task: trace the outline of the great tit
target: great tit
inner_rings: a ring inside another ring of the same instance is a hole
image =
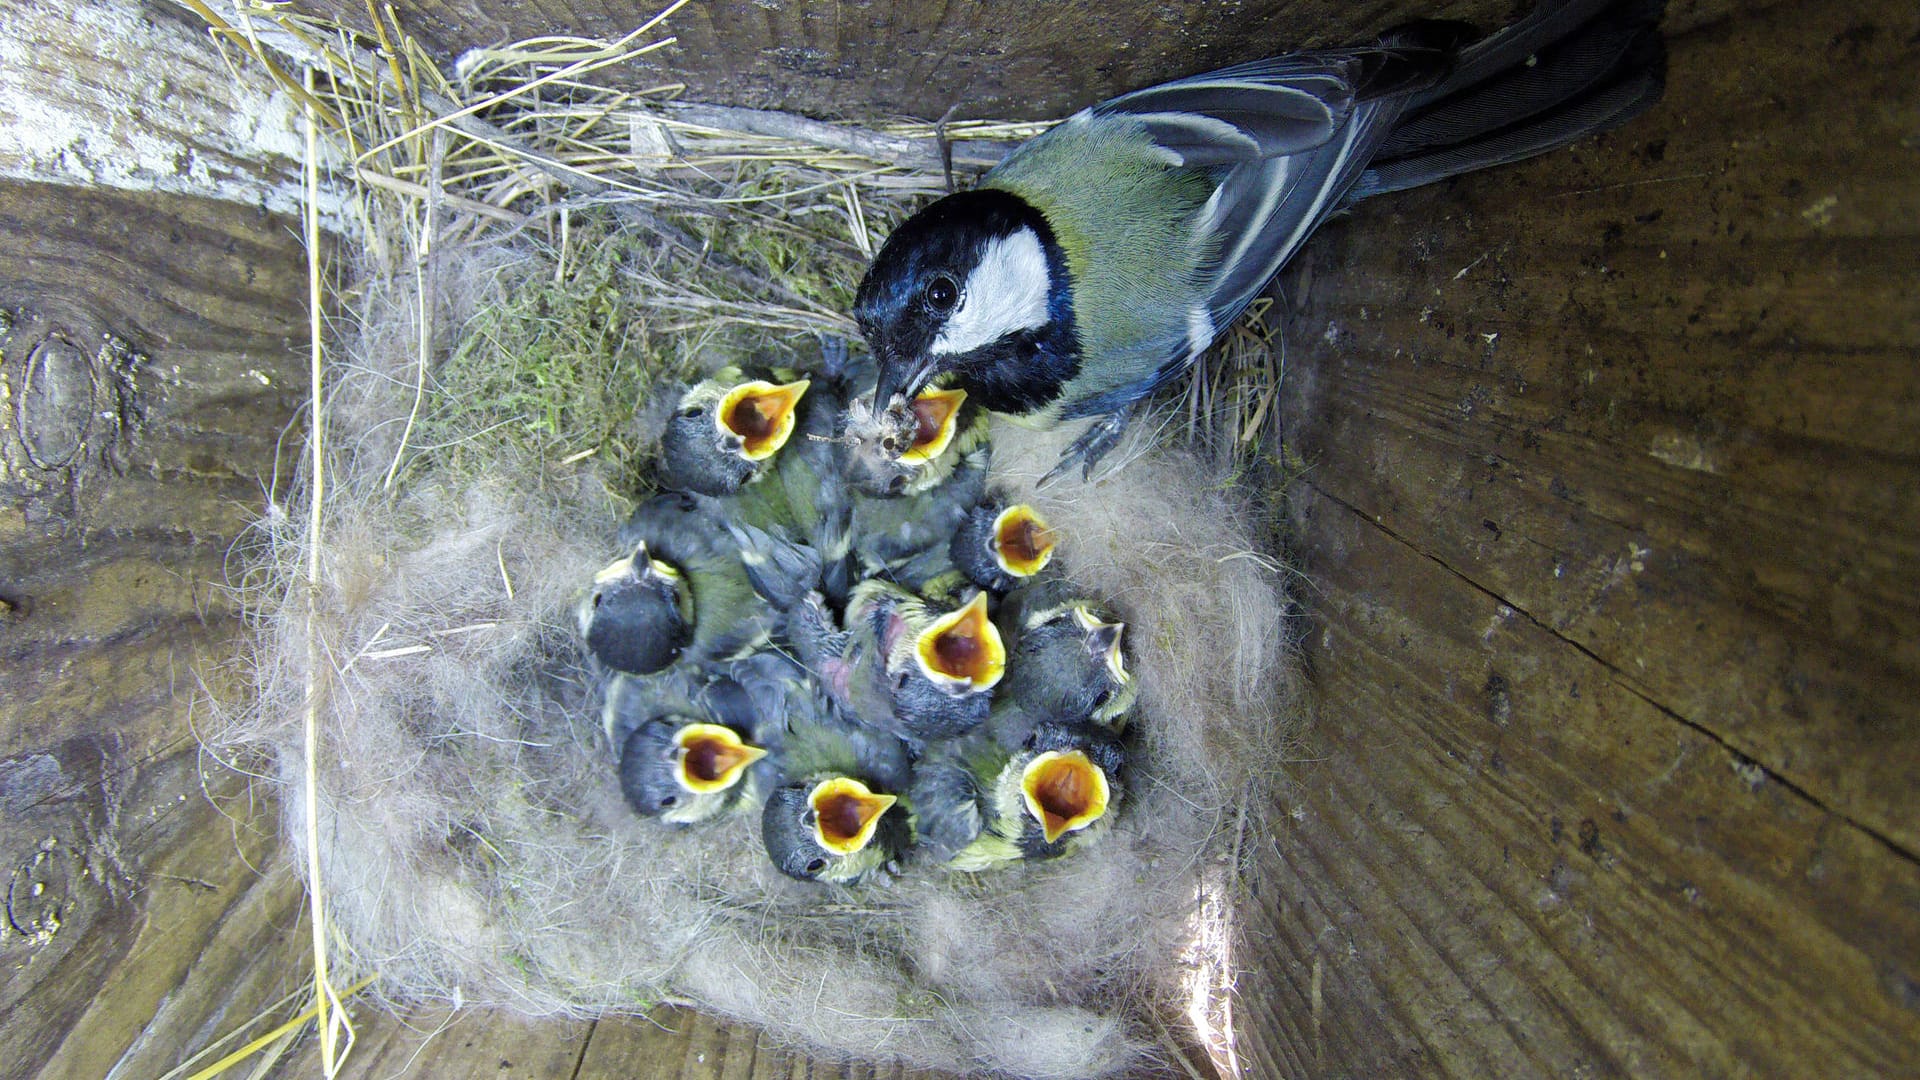
[[[820,567],[797,566],[799,573],[817,576],[820,586],[835,603],[843,602],[854,578],[850,560],[853,496],[847,480],[846,450],[836,433],[847,400],[843,358],[835,362],[836,349],[828,348],[827,371],[816,377],[798,409],[793,434],[762,481],[747,484],[730,497],[715,500],[716,512],[731,524],[763,531],[775,540],[803,547]],[[769,553],[763,545],[749,541],[745,545],[749,558]],[[786,573],[797,568],[790,565],[776,572]]]
[[[992,727],[997,738],[1009,746],[1022,744],[1038,721],[1050,718],[1072,723],[1086,723],[1117,731],[1124,727],[1137,696],[1136,681],[1125,663],[1122,641],[1125,625],[1059,577],[1049,577],[1008,595],[999,613],[1005,636],[1010,641],[1006,680],[997,692]]]
[[[579,630],[592,656],[612,671],[644,675],[662,670],[678,659],[693,635],[693,596],[679,567],[654,557],[644,541],[596,573],[593,582],[575,610]]]
[[[858,723],[908,739],[915,744],[962,735],[979,727],[988,718],[992,691],[1006,672],[1006,650],[999,632],[987,615],[986,594],[977,592],[966,604],[944,613],[913,594],[879,578],[857,584],[846,607],[845,630],[837,630],[817,597],[796,607],[788,634],[798,656],[817,676],[830,697]]]
[[[1009,504],[998,496],[989,498],[973,508],[950,539],[949,560],[975,585],[1001,595],[1031,579],[1050,564],[1057,546],[1057,537],[1047,522],[1032,506],[1023,503]]]
[[[762,840],[770,860],[784,873],[795,878],[853,885],[891,866],[913,843],[910,805],[901,799],[912,779],[908,749],[892,735],[842,720],[829,708],[806,718],[791,718],[784,748],[784,782],[772,791],[762,812]]]
[[[1116,736],[1096,729],[1049,720],[1038,724],[1023,746],[1011,752],[988,739],[977,737],[946,742],[931,749],[917,767],[910,792],[915,810],[919,848],[950,869],[969,872],[989,869],[1018,859],[1056,857],[1100,837],[1120,799],[1124,752]]]
[[[693,496],[669,492],[644,503],[620,530],[619,542],[631,552],[600,571],[576,611],[580,629],[592,654],[611,670],[646,675],[677,661],[698,665],[738,657],[766,642],[778,616],[755,592],[743,562],[720,520]]]
[[[699,668],[682,665],[650,677],[615,676],[607,689],[604,720],[609,739],[619,750],[622,789],[637,812],[675,823],[698,822],[739,806],[754,804],[779,781],[787,733],[792,727],[811,728],[825,723],[825,705],[817,686],[794,660],[769,649],[733,661]]]
[[[1657,28],[1664,0],[1544,0],[1527,19],[1463,48],[1467,27],[1422,21],[1389,33],[1371,46],[1293,53],[1134,91],[1092,106],[1020,146],[973,189],[941,198],[906,221],[887,238],[858,290],[854,313],[879,367],[866,438],[895,446],[917,424],[909,403],[936,378],[967,391],[970,400],[1038,427],[1076,418],[1100,419],[1068,448],[1059,468],[1083,458],[1087,469],[1114,444],[1141,399],[1188,369],[1332,212],[1360,199],[1539,154],[1623,123],[1659,99],[1665,55]]]
[[[803,379],[780,383],[746,376],[739,368],[728,367],[684,390],[662,436],[658,477],[669,489],[717,497],[732,494],[759,477],[790,440],[796,424],[796,409],[811,384]]]

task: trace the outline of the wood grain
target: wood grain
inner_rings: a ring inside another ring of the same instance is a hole
[[[287,222],[232,203],[0,181],[0,387],[0,711],[0,853],[9,876],[9,920],[0,934],[0,1004],[10,1011],[0,1041],[10,1075],[101,1076],[123,1059],[138,1074],[157,1073],[223,1022],[238,1022],[299,977],[298,953],[278,950],[300,894],[289,873],[255,874],[275,863],[278,821],[272,805],[241,802],[224,817],[203,794],[191,717],[199,677],[233,652],[234,610],[218,588],[231,544],[261,506],[275,468],[279,436],[293,419],[301,358],[290,345],[299,327],[303,256]],[[216,795],[239,797],[239,779],[223,774],[208,780]]]
[[[1898,1075],[1920,1059],[1919,731],[1912,722],[1920,674],[1920,447],[1911,418],[1920,402],[1920,191],[1912,183],[1920,88],[1894,74],[1920,60],[1920,17],[1903,5],[1858,0],[1847,4],[1780,3],[1695,19],[1673,39],[1667,102],[1623,131],[1544,160],[1369,204],[1324,230],[1289,276],[1288,441],[1308,470],[1294,497],[1314,616],[1307,652],[1322,706],[1314,761],[1295,766],[1248,930],[1258,952],[1243,993],[1267,1008],[1247,1040],[1257,1075]]]
[[[772,0],[717,0],[682,7],[662,27],[677,43],[608,74],[617,85],[641,87],[679,81],[694,100],[857,119],[906,115],[935,119],[954,107],[958,118],[1054,119],[1107,96],[1167,79],[1304,46],[1352,45],[1408,18],[1461,17],[1492,29],[1510,16],[1512,6],[1500,0],[1423,3],[1411,0],[1359,5],[1328,0],[1251,0],[1233,5],[1060,3],[1041,0],[983,4],[931,0],[799,2]],[[406,6],[403,23],[438,55],[455,56],[469,48],[556,32],[615,39],[666,4],[613,4],[598,0],[541,0],[512,4],[457,0],[425,0]],[[365,6],[348,0],[314,0],[307,8],[352,25],[365,25]]]

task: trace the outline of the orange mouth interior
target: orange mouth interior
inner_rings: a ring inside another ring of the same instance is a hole
[[[975,690],[989,689],[1000,681],[1005,669],[1006,652],[998,630],[987,616],[985,593],[978,593],[965,607],[942,617],[923,633],[916,644],[918,656],[924,671],[934,679],[965,684]]]
[[[836,777],[816,785],[809,797],[814,819],[815,838],[822,848],[843,855],[855,853],[865,848],[870,841],[880,818],[897,800],[896,796],[875,794],[865,784],[850,778]]]
[[[939,456],[951,442],[957,427],[957,416],[967,396],[964,390],[927,390],[916,397],[910,406],[914,422],[914,442],[901,456],[902,461],[911,463],[929,461]]]
[[[726,430],[742,439],[742,453],[749,460],[762,460],[778,452],[790,438],[795,424],[795,409],[810,385],[808,379],[780,386],[757,380],[737,385],[726,394],[716,415],[718,421]]]
[[[1048,844],[1066,833],[1086,827],[1103,816],[1109,804],[1110,790],[1104,771],[1092,763],[1082,751],[1051,751],[1037,756],[1023,772],[1022,787],[1028,812],[1041,824]]]
[[[1028,505],[1018,504],[1005,509],[995,521],[994,542],[997,560],[1007,573],[1020,577],[1029,577],[1043,569],[1050,560],[1055,547],[1055,535],[1044,519]]]
[[[745,743],[732,729],[719,725],[697,723],[686,725],[675,734],[674,741],[680,747],[677,776],[682,786],[695,793],[712,793],[726,790],[737,783],[750,765],[766,756],[767,750]]]

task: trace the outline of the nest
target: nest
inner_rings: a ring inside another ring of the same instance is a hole
[[[919,867],[886,884],[843,889],[790,881],[765,862],[753,814],[679,831],[636,817],[623,801],[570,610],[583,586],[614,553],[614,530],[644,492],[671,387],[730,362],[806,364],[819,333],[847,334],[851,292],[876,242],[918,199],[945,189],[940,158],[924,128],[862,129],[683,103],[595,86],[588,74],[649,46],[643,33],[611,43],[552,38],[472,55],[442,76],[394,25],[380,28],[391,64],[354,35],[286,14],[227,36],[282,72],[289,55],[315,73],[297,84],[337,135],[334,174],[354,209],[315,395],[314,453],[236,553],[233,584],[255,628],[246,700],[224,702],[209,752],[280,790],[285,826],[325,926],[322,984],[373,974],[372,992],[396,1006],[428,1000],[509,1007],[531,1015],[636,1013],[669,1001],[748,1021],[817,1053],[1031,1077],[1103,1077],[1217,1038],[1232,981],[1232,911],[1297,707],[1282,566],[1262,552],[1263,521],[1243,496],[1277,371],[1254,316],[1205,379],[1136,428],[1104,476],[1033,490],[1070,435],[996,427],[993,479],[1053,521],[1070,577],[1123,615],[1141,694],[1127,805],[1106,839],[1071,858],[972,876]],[[976,124],[952,131],[962,172],[983,166],[1030,128]]]

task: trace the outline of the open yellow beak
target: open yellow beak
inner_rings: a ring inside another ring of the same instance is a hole
[[[790,438],[795,425],[795,409],[810,385],[809,379],[781,385],[755,380],[735,386],[725,394],[715,415],[716,421],[722,428],[742,439],[742,456],[751,461],[763,460],[778,452]]]
[[[1000,634],[987,615],[986,593],[977,593],[967,605],[936,620],[916,641],[916,654],[923,673],[936,682],[977,691],[988,690],[999,682],[1005,671],[1006,651]]]
[[[1050,751],[1037,756],[1023,769],[1022,790],[1027,811],[1041,824],[1047,843],[1053,843],[1066,833],[1084,828],[1101,818],[1108,808],[1110,797],[1109,783],[1104,771],[1088,759],[1083,751]]]
[[[1015,504],[1002,511],[994,521],[993,542],[996,561],[1007,573],[1017,577],[1029,577],[1036,574],[1048,564],[1056,546],[1055,535],[1044,519],[1031,507],[1025,504]]]
[[[910,407],[915,421],[914,442],[901,456],[900,460],[905,463],[920,463],[937,458],[951,443],[957,427],[957,418],[967,395],[963,389],[927,390],[916,397]]]
[[[834,777],[816,785],[809,796],[809,804],[813,812],[815,840],[823,849],[842,855],[850,855],[864,849],[871,840],[881,816],[897,802],[896,796],[873,793],[863,782],[845,777]]]
[[[729,789],[738,782],[750,766],[767,755],[767,750],[746,743],[730,728],[721,725],[694,723],[683,726],[673,737],[679,749],[676,765],[676,776],[682,787],[696,794],[714,793]]]

